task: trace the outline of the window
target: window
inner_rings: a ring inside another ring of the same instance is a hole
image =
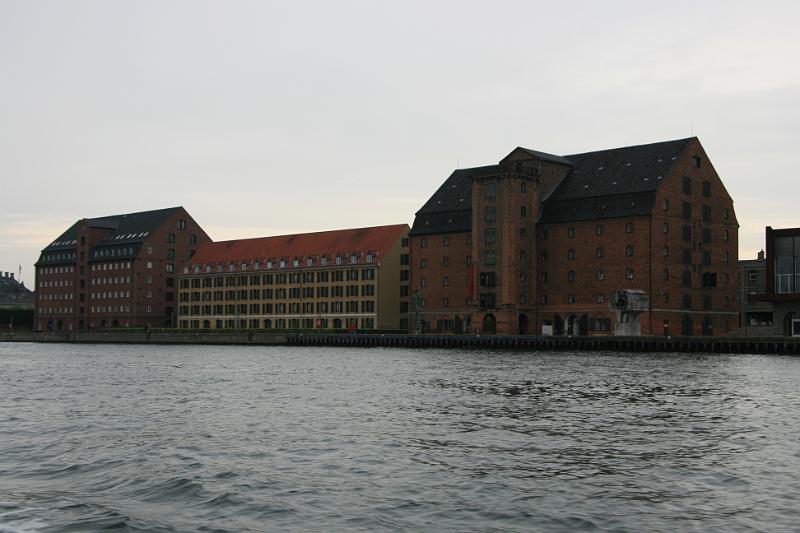
[[[570,238],[574,238],[575,236],[575,227],[570,226],[568,229],[568,237]]]
[[[702,286],[705,288],[712,288],[717,286],[717,273],[713,272],[703,272],[702,279]]]
[[[569,260],[574,260],[576,256],[575,249],[569,249],[568,252],[567,256]]]
[[[633,224],[632,222],[628,222],[627,221],[625,230],[627,234],[633,233]]]
[[[492,288],[496,286],[496,272],[481,272],[479,280],[481,288],[482,287]]]
[[[702,231],[702,235],[703,243],[707,244],[711,243],[711,230],[705,227]]]
[[[442,240],[442,243],[443,247],[448,247],[449,245],[449,238],[446,236],[444,236]]]
[[[628,280],[634,279],[634,273],[633,269],[629,268],[627,268],[626,271],[626,279],[630,279]]]
[[[185,230],[187,226],[186,222],[187,221],[182,219],[178,221],[178,229],[183,230]]]
[[[699,156],[693,156],[692,159],[692,166],[696,168],[700,168],[701,164],[701,160]]]
[[[540,304],[546,305],[547,303],[547,295],[542,294],[541,296],[540,294]]]
[[[519,233],[521,239],[525,239],[527,236],[527,231],[525,228],[521,228]]]
[[[597,270],[596,273],[596,279],[599,280],[603,280],[604,278],[604,271],[602,270]]]
[[[174,271],[174,264],[172,263],[167,263],[166,266],[166,272],[171,273],[175,272]]]
[[[523,272],[519,272],[519,280],[523,282],[527,280],[527,277],[526,272],[522,271]]]
[[[527,254],[525,250],[521,250],[519,253],[520,262],[521,261],[525,261],[527,257]]]
[[[687,176],[683,176],[683,185],[682,189],[684,194],[691,194],[691,178]]]
[[[703,205],[702,208],[702,218],[703,222],[711,222],[711,206],[709,205]]]
[[[527,216],[527,210],[526,206],[521,206],[520,211],[520,216],[524,218],[525,217]]]
[[[197,243],[197,236],[193,234],[190,234],[189,237],[188,241],[190,245],[196,245]]]
[[[495,228],[490,227],[485,229],[485,243],[487,246],[495,243],[496,237],[496,232]]]
[[[523,181],[520,185],[520,192],[522,193],[526,193],[527,191],[527,183]]]
[[[669,247],[665,245],[662,249],[662,255],[665,257],[669,256]]]
[[[683,272],[683,287],[688,288],[690,288],[692,283],[692,275],[691,271],[688,271],[688,270]]]
[[[423,288],[427,286],[427,280],[425,277],[421,277],[420,280],[420,287],[424,287]]]
[[[691,218],[691,204],[687,202],[683,202],[682,207],[682,213],[683,219],[688,220],[692,219]]]
[[[485,253],[485,265],[492,266],[496,264],[496,255],[495,251],[491,250],[486,250]]]
[[[662,272],[662,279],[665,281],[669,279],[669,271],[668,269],[664,269]]]
[[[427,246],[427,240],[426,238],[422,238],[420,241],[420,244],[421,248],[426,248]],[[339,264],[339,258],[337,255],[337,264]]]
[[[599,258],[603,258],[604,256],[604,250],[602,247],[598,247],[597,249],[596,247],[596,257]]]
[[[174,243],[175,241],[175,234],[173,233],[167,233],[167,242],[170,243]]]
[[[711,183],[708,181],[703,181],[702,185],[703,191],[703,196],[706,197],[710,197],[711,195]]]
[[[485,199],[490,200],[494,200],[496,197],[496,192],[497,186],[496,182],[490,181],[492,182],[487,182],[484,188],[485,195]]]
[[[442,263],[444,267],[448,267],[449,265],[449,257],[443,257]]]
[[[691,309],[691,295],[687,294],[683,295],[682,307],[685,309]]]
[[[596,297],[596,303],[601,304],[602,304],[605,302],[605,298],[603,294],[597,294]]]
[[[628,257],[632,257],[634,254],[634,249],[633,245],[627,245],[626,248],[626,256]]]
[[[724,208],[723,211],[723,218],[728,220],[730,213],[728,208]]]
[[[421,258],[420,261],[420,268],[426,268],[427,264],[427,259],[425,258]]]
[[[496,208],[493,206],[487,206],[485,209],[485,222],[490,223],[494,222],[496,219]]]
[[[692,229],[691,225],[684,225],[683,228],[683,240],[689,243],[692,239]]]
[[[692,263],[692,253],[691,249],[686,248],[684,249],[683,250],[683,264],[688,265]]]
[[[602,236],[604,233],[604,228],[602,224],[600,224],[596,226],[596,235],[598,236]]]
[[[709,251],[703,251],[703,265],[706,266],[710,266],[711,264],[711,252]]]
[[[449,299],[445,297],[445,298],[442,299],[442,307],[449,307]]]
[[[576,272],[574,271],[568,271],[568,281],[572,282],[575,281],[576,277]]]
[[[153,267],[153,263],[149,261],[146,263],[146,267],[149,269],[152,269]]]
[[[706,310],[710,310],[712,306],[712,302],[711,297],[710,295],[704,295],[703,298],[703,309]]]
[[[574,304],[576,301],[575,295],[573,294],[568,294],[567,301],[568,304]]]
[[[442,285],[445,286],[449,286],[449,278],[448,276],[444,276],[442,279]]]
[[[668,210],[669,206],[669,202],[668,199],[663,199],[662,202],[662,210]]]
[[[748,274],[748,278],[750,282],[756,282],[757,280],[757,271],[749,271]]]
[[[669,224],[666,222],[664,222],[662,228],[662,232],[666,234],[669,232]]]

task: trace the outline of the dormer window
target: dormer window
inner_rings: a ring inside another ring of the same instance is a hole
[[[367,257],[367,261],[368,263],[372,263],[373,261],[373,256],[372,254],[368,254]]]
[[[247,263],[242,263],[241,266],[241,271],[246,271],[248,267]]]
[[[286,261],[282,259],[281,259],[279,263],[279,267],[281,268],[285,268],[286,264]]]
[[[701,160],[699,156],[693,156],[692,159],[692,166],[696,168],[700,168],[701,166]]]
[[[312,258],[308,258],[306,262],[307,266],[313,266],[313,260]]]
[[[357,255],[353,254],[355,255],[351,255],[350,261],[353,265],[354,264],[356,263],[358,258]]]
[[[296,259],[296,257],[293,261],[293,267],[298,267],[299,265],[299,259]]]
[[[323,266],[327,265],[327,261],[328,261],[327,257],[322,257],[321,259],[321,263]]]
[[[336,258],[336,265],[340,265],[342,263],[342,259],[341,256],[337,255]]]
[[[229,272],[234,272],[235,270],[235,265],[233,264],[229,264],[228,268]]]

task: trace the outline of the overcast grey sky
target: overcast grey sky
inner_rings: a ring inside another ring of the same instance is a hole
[[[78,218],[183,205],[214,239],[406,222],[454,168],[495,163],[518,144],[559,155],[698,135],[734,200],[740,229],[740,257],[751,258],[762,246],[764,226],[799,227],[795,144],[800,134],[799,2],[610,2],[402,2],[132,1],[0,1],[0,270],[15,270],[20,262],[30,287],[38,252]]]

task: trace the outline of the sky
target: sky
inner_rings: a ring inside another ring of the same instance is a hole
[[[0,0],[0,271],[22,271],[22,279],[33,286],[33,266],[41,250],[78,219],[183,205],[215,240],[353,227],[413,222],[414,214],[454,168],[494,164],[517,146],[564,154],[698,136],[734,201],[740,228],[740,258],[752,258],[763,247],[764,227],[799,227],[796,161],[800,125],[800,38],[795,26],[800,17],[800,2],[673,1],[653,3],[637,1],[487,2],[457,1],[304,1]]]

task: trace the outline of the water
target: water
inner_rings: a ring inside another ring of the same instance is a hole
[[[50,345],[0,343],[0,531],[342,531],[800,531],[800,422],[800,358],[755,356],[649,355],[366,349],[168,346]]]

